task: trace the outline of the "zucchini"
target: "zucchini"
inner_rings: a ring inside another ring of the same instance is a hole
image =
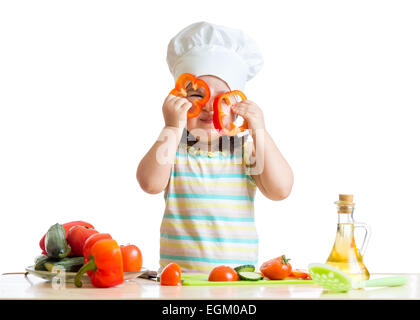
[[[40,271],[45,271],[46,269],[44,265],[45,263],[49,258],[47,255],[38,255],[35,260],[34,269]]]
[[[260,274],[256,272],[241,271],[237,273],[242,281],[243,280],[255,281],[263,279],[263,276]]]
[[[253,265],[242,265],[240,266],[234,268],[234,269],[237,273],[240,272],[254,272],[255,270],[255,266]]]
[[[75,257],[69,258],[68,257],[58,260],[50,259],[46,262],[44,264],[45,269],[51,272],[55,266],[56,267],[63,268],[65,271],[70,272],[77,272],[83,265],[84,261],[84,257]]]
[[[61,258],[59,259],[66,257],[70,253],[71,249],[66,240],[65,230],[61,224],[57,223],[50,227],[46,234],[45,239],[45,249],[47,253],[48,257],[55,258]]]

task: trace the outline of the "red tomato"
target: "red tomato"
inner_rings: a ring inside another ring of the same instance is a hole
[[[82,226],[76,225],[78,226],[73,226],[69,231],[67,237],[67,241],[71,248],[72,255],[77,256],[83,256],[83,248],[86,240],[93,234],[99,233],[98,232],[98,231],[94,229],[88,227]]]
[[[163,286],[180,286],[181,284],[181,269],[179,265],[175,263],[169,263],[163,270],[160,277],[160,284]]]
[[[307,280],[311,280],[309,273],[304,270],[298,269],[294,270],[292,270],[290,276],[291,277]]]
[[[142,254],[140,250],[137,246],[133,245],[124,245],[126,246],[121,245],[120,247],[122,254],[123,258],[124,272],[137,272],[141,270],[142,264]]]
[[[292,268],[292,266],[287,262],[291,259],[286,259],[285,255],[278,257],[265,262],[261,265],[260,270],[264,275],[266,277],[272,280],[282,280],[289,276],[291,272]]]
[[[228,266],[223,265],[214,268],[209,275],[208,281],[236,281],[240,280],[238,275],[234,269]]]

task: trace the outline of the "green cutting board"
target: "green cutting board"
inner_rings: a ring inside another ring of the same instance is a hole
[[[182,275],[182,285],[189,286],[203,286],[226,285],[259,285],[282,284],[314,284],[313,280],[298,280],[294,279],[276,280],[263,280],[251,281],[247,280],[231,281],[208,281],[208,275],[204,274],[191,274],[187,275]]]

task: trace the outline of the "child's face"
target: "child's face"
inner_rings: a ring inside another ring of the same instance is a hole
[[[187,119],[187,129],[195,136],[200,136],[200,141],[208,140],[209,141],[214,140],[219,138],[220,136],[213,124],[213,104],[214,100],[218,95],[222,93],[229,92],[230,90],[227,84],[222,80],[214,76],[204,76],[198,77],[206,82],[210,90],[210,98],[206,105],[202,107],[200,114],[196,117]],[[194,92],[187,98],[192,102],[194,98]],[[233,121],[233,115],[230,116],[232,117],[231,121]]]

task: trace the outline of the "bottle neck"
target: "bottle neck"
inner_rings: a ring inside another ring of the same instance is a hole
[[[338,207],[338,223],[354,223],[353,216],[354,206],[349,206],[351,205],[341,206],[343,205],[339,206]]]

